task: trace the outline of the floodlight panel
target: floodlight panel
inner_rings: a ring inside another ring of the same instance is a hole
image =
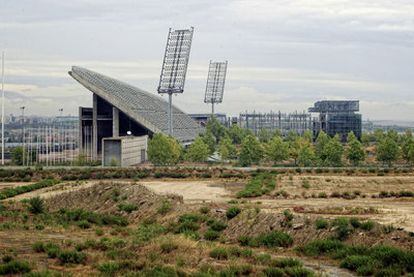
[[[185,80],[192,42],[193,33],[194,29],[193,28],[180,30],[169,30],[161,74],[158,89],[158,93],[183,93]]]
[[[221,103],[223,99],[224,90],[227,68],[227,61],[223,62],[210,62],[206,87],[204,103]]]

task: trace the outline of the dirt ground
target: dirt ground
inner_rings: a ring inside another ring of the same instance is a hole
[[[250,198],[246,201],[259,202],[264,211],[273,212],[285,209],[292,209],[296,212],[318,214],[329,217],[346,216],[356,216],[370,218],[384,224],[391,224],[409,231],[414,232],[414,198],[372,198],[372,194],[377,196],[380,191],[393,191],[397,192],[403,190],[414,191],[414,176],[326,176],[304,175],[287,176],[279,176],[275,191],[285,191],[290,195],[286,197],[276,197],[264,196],[257,198]],[[235,197],[235,193],[245,185],[241,182],[233,182],[229,180],[177,180],[147,180],[138,182],[159,194],[177,194],[183,197],[185,203],[214,202],[227,202]],[[88,181],[86,182],[74,182],[61,184],[17,196],[13,199],[19,200],[36,196],[41,196],[47,198],[66,191],[72,191],[91,186],[101,181]],[[324,191],[328,196],[333,192],[343,193],[348,192],[352,193],[357,190],[362,196],[351,200],[340,198],[312,198],[311,196]],[[16,186],[20,183],[5,184],[0,182],[0,187],[7,185]],[[116,181],[116,183],[130,183],[130,181]],[[306,189],[304,183],[308,184]]]

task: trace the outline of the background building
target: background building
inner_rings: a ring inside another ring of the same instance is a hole
[[[346,141],[348,133],[352,131],[359,140],[361,138],[362,130],[362,118],[361,114],[355,113],[359,111],[359,100],[343,101],[333,100],[335,101],[319,101],[315,103],[313,107],[309,108],[309,113],[319,113],[318,117],[314,118],[313,125],[313,132],[315,139],[321,130],[331,136],[339,135],[342,141]]]

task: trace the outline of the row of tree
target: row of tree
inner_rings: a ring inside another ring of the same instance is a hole
[[[158,133],[149,141],[148,152],[149,161],[157,165],[172,165],[181,161],[200,162],[205,162],[209,157],[216,156],[223,162],[236,162],[241,166],[248,166],[261,163],[282,164],[293,164],[299,166],[341,166],[345,164],[357,166],[365,162],[368,148],[374,149],[373,153],[377,161],[390,166],[402,157],[407,163],[414,164],[414,140],[410,131],[402,136],[393,131],[385,133],[377,130],[373,135],[366,133],[360,142],[352,132],[348,134],[347,141],[344,145],[337,136],[332,138],[321,131],[314,142],[310,132],[306,132],[301,136],[293,132],[284,137],[278,132],[273,133],[266,130],[261,130],[256,137],[250,130],[240,128],[237,124],[230,128],[226,128],[214,118],[207,123],[205,133],[200,136],[186,149],[182,148],[180,144],[172,138]]]

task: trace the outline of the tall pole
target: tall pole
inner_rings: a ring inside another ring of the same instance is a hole
[[[173,122],[172,105],[172,93],[168,93],[169,97],[169,106],[168,110],[169,112],[168,116],[169,120],[169,135],[172,136],[173,134]]]
[[[4,136],[4,122],[5,106],[4,101],[5,103],[4,90],[4,50],[2,53],[2,109],[1,120],[2,124],[1,129],[1,137],[2,143],[1,148],[2,146],[2,151],[1,162],[3,166],[4,164],[4,153],[5,149]]]
[[[22,110],[22,150],[23,148],[22,155],[22,163],[24,167],[25,161],[25,138],[24,121],[24,112],[25,106],[23,106],[19,108]]]

